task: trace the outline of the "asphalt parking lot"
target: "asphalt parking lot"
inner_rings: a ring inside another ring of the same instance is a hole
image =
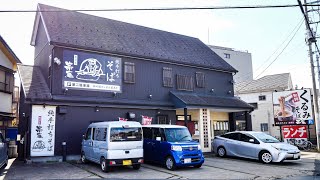
[[[68,162],[58,162],[36,163],[27,164],[21,161],[14,159],[10,159],[10,163],[2,172],[0,178],[3,179],[315,179],[320,178],[320,154],[312,152],[303,152],[301,160],[297,161],[288,161],[281,163],[263,164],[257,161],[244,159],[232,158],[219,158],[211,154],[207,154],[204,165],[200,168],[184,168],[173,171],[170,171],[161,166],[157,165],[144,164],[139,170],[135,170],[130,167],[121,167],[113,169],[111,172],[107,173],[102,172],[99,165],[91,163],[83,164],[74,161]]]

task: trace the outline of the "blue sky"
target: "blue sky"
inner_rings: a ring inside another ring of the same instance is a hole
[[[293,38],[293,30],[301,24],[302,18],[302,14],[299,8],[291,8],[255,9],[207,10],[171,11],[158,11],[112,12],[86,12],[86,13],[132,23],[198,38],[207,44],[229,47],[240,50],[246,50],[252,54],[253,67],[254,77],[261,77],[265,75],[290,72],[293,80],[293,86],[298,85],[298,87],[312,87],[310,64],[305,41],[305,26],[304,22]],[[41,3],[67,9],[99,9],[122,8],[148,8],[171,7],[191,7],[214,6],[262,5],[297,4],[296,0],[283,0],[279,1],[269,0],[165,0],[106,0],[102,1],[94,0],[87,1],[77,0],[70,0],[66,1],[60,0],[9,0],[1,3],[0,10],[36,10],[37,3]],[[33,64],[34,50],[30,43],[35,13],[0,13],[0,18],[2,22],[0,33],[22,62],[26,64]],[[280,52],[292,37],[292,41],[278,58],[276,58]],[[276,61],[262,74],[260,73],[274,60]]]

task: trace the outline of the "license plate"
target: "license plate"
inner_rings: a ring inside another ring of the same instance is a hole
[[[132,164],[131,160],[123,160],[123,165],[132,165]]]
[[[298,159],[299,158],[299,154],[294,154],[293,157],[294,159]]]
[[[184,163],[191,163],[191,158],[186,158],[188,159],[184,159]]]

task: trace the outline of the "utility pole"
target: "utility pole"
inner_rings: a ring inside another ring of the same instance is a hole
[[[318,152],[320,150],[319,141],[320,143],[319,137],[320,133],[319,126],[320,121],[319,120],[319,112],[318,99],[318,95],[316,87],[315,75],[314,70],[315,69],[314,66],[313,56],[312,45],[314,43],[316,43],[316,39],[310,27],[308,13],[308,7],[306,6],[304,11],[301,3],[300,0],[298,0],[298,2],[300,6],[300,8],[304,16],[305,20],[306,27],[307,33],[307,42],[309,50],[309,54],[311,67],[312,80],[313,88],[313,100],[315,111],[315,121],[316,129],[317,147]],[[307,4],[306,0],[304,0],[304,1],[305,6]]]

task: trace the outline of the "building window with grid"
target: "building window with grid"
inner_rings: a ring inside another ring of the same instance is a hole
[[[227,53],[224,53],[225,58],[230,59],[231,55]]]
[[[135,83],[135,64],[130,62],[124,62],[124,82],[127,83]]]
[[[196,72],[196,86],[200,88],[204,88],[205,86],[205,77],[204,73],[200,72]]]
[[[178,90],[193,91],[194,87],[194,83],[193,78],[192,76],[182,75],[177,75],[177,88]]]
[[[262,123],[260,124],[261,128],[261,131],[264,132],[268,131],[268,123]]]
[[[12,72],[7,72],[3,70],[0,70],[0,91],[8,93],[12,93],[13,92],[14,82],[14,76]]]
[[[173,87],[173,77],[172,68],[164,67],[163,68],[163,86],[166,87]]]

